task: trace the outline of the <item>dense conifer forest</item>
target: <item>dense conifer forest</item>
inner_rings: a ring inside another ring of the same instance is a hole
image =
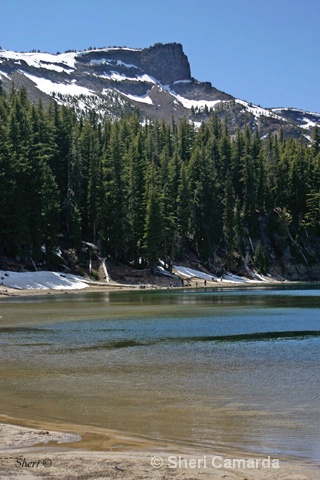
[[[155,122],[141,125],[138,112],[119,120],[98,122],[94,115],[79,119],[71,109],[60,107],[53,101],[49,108],[30,103],[25,89],[5,93],[0,86],[0,255],[23,261],[27,259],[53,265],[57,247],[79,250],[83,240],[98,245],[102,254],[131,265],[155,267],[160,259],[169,264],[191,252],[216,273],[227,270],[244,273],[251,267],[265,274],[273,267],[283,272],[286,260],[312,268],[319,256],[320,214],[320,131],[316,128],[311,146],[305,141],[270,135],[261,140],[258,129],[251,133],[248,128],[231,136],[226,125],[213,114],[208,122],[198,128],[187,122]]]

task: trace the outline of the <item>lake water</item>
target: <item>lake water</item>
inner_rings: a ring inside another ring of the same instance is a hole
[[[249,454],[297,457],[320,461],[320,294],[319,285],[286,288],[239,288],[178,291],[86,293],[5,299],[0,302],[0,413],[22,418],[105,427],[214,452],[240,451]]]

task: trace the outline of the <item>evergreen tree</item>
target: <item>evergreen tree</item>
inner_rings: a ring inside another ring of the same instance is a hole
[[[314,156],[317,156],[320,152],[320,128],[317,126],[315,126],[312,132],[312,152]]]
[[[146,193],[146,213],[144,237],[144,244],[145,256],[149,265],[154,270],[158,263],[163,257],[163,230],[162,213],[161,196],[157,182],[156,164],[152,162],[149,168],[148,177],[147,181],[148,181]]]
[[[60,210],[59,193],[58,188],[51,170],[48,164],[43,159],[39,161],[40,172],[40,184],[39,197],[41,208],[41,222],[40,226],[42,235],[42,245],[44,245],[46,254],[51,257],[55,252],[59,244],[58,241],[58,237],[60,230]]]
[[[138,131],[131,146],[128,157],[128,184],[127,207],[127,211],[129,226],[129,235],[128,239],[129,257],[137,265],[139,264],[139,260],[142,256],[143,238],[144,234],[145,210],[145,188],[146,162],[144,150],[142,133]]]
[[[235,217],[234,206],[235,192],[233,186],[232,179],[230,171],[226,178],[224,198],[223,205],[224,203],[223,218],[223,235],[227,251],[228,252],[232,251],[234,238]]]
[[[311,147],[300,140],[270,134],[263,141],[257,128],[253,133],[247,128],[231,136],[225,123],[221,124],[216,111],[198,130],[185,119],[176,125],[173,119],[170,125],[163,121],[140,123],[138,113],[115,121],[107,120],[101,122],[97,115],[84,116],[78,120],[73,110],[51,103],[47,109],[41,102],[32,106],[24,88],[6,93],[0,84],[0,199],[2,207],[0,213],[0,253],[25,260],[43,258],[54,257],[59,242],[79,250],[82,239],[96,243],[114,258],[139,265],[142,257],[153,269],[161,258],[169,262],[190,249],[197,250],[202,259],[209,263],[220,256],[220,268],[242,268],[248,259],[247,250],[253,251],[258,238],[254,259],[257,270],[265,273],[268,269],[269,254],[261,243],[268,236],[277,256],[287,247],[288,241],[301,253],[299,242],[302,237],[316,251],[320,229],[319,211],[320,173],[319,128],[314,129]]]
[[[178,188],[177,209],[177,229],[178,237],[181,241],[181,247],[186,246],[190,230],[189,231],[190,215],[191,206],[190,197],[190,192],[186,169],[184,162],[181,166],[181,172],[179,184]],[[182,253],[181,249],[179,253]]]
[[[259,242],[256,248],[254,259],[254,262],[257,269],[259,273],[265,274],[268,273],[269,267],[268,253],[264,246],[262,246],[261,242]]]
[[[63,216],[65,224],[65,232],[72,246],[76,247],[76,249],[79,249],[81,244],[82,232],[83,198],[83,180],[82,169],[83,171],[81,150],[80,146],[78,133],[74,130],[72,137],[70,154],[68,158],[68,184],[66,196],[63,203],[63,208],[64,214]]]
[[[123,155],[121,147],[120,134],[120,123],[116,121],[112,127],[110,135],[110,140],[106,157],[104,172],[104,176],[105,180],[104,187],[106,193],[104,219],[104,237],[107,251],[113,255],[117,259],[125,258],[125,254],[127,246],[126,225],[127,219],[125,209],[125,201],[126,193],[124,181],[124,170]]]

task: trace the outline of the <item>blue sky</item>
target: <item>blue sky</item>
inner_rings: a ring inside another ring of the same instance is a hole
[[[192,76],[201,81],[210,81],[215,87],[240,98],[265,107],[293,107],[320,112],[320,57],[319,53],[320,37],[320,0],[145,0],[29,0],[10,0],[1,5],[0,46],[8,50],[25,51],[35,49],[52,53],[69,49],[82,49],[92,46],[98,47],[111,46],[148,47],[157,42],[180,42],[189,58]]]

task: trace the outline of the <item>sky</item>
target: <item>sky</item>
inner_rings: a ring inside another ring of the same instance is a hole
[[[293,107],[320,113],[320,0],[121,0],[10,0],[1,5],[0,47],[8,50],[27,51],[34,49],[51,53],[62,52],[69,49],[83,50],[89,47],[122,46],[145,48],[158,42],[165,43],[175,42],[181,43],[190,63],[192,76],[200,81],[209,81],[215,87],[238,98],[266,107]]]

